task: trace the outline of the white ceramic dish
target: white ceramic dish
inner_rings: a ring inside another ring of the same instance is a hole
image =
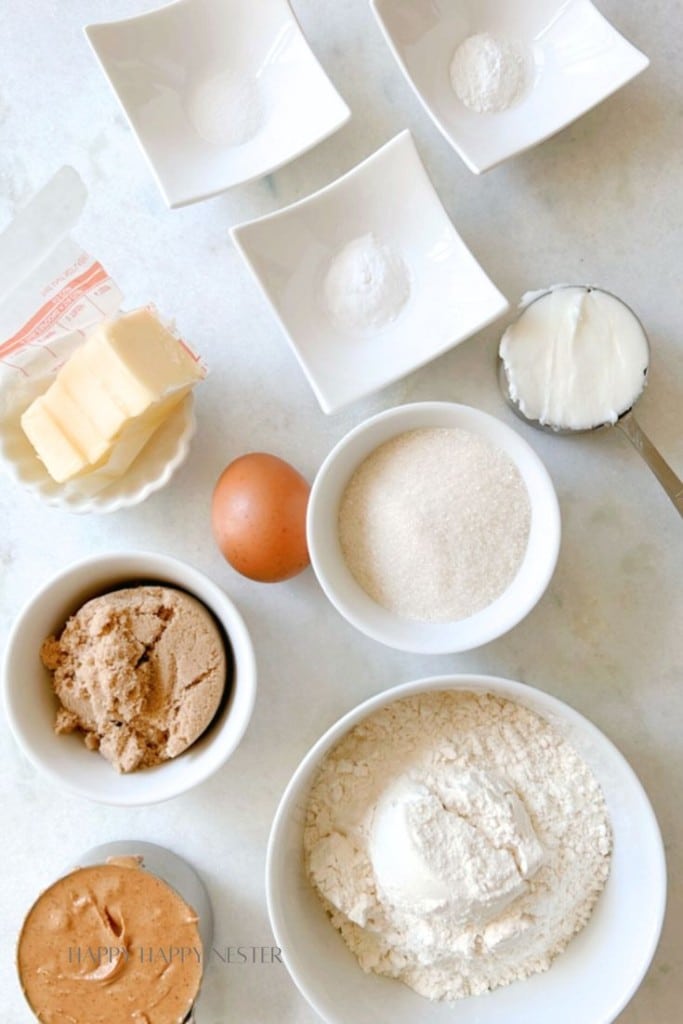
[[[45,504],[76,514],[105,514],[138,504],[166,485],[188,456],[190,444],[195,432],[194,398],[191,393],[179,405],[150,439],[123,476],[102,490],[92,495],[80,493],[73,485],[56,483],[49,475],[29,442],[21,427],[19,412],[0,420],[0,461],[11,478]],[[36,395],[46,386],[40,383]]]
[[[443,676],[416,681],[385,691],[353,709],[329,729],[304,758],[288,784],[277,811],[269,839],[266,869],[267,901],[272,928],[290,974],[303,995],[326,1024],[454,1024],[518,1024],[610,1024],[636,991],[654,954],[662,926],[666,900],[666,869],[661,835],[649,801],[632,769],[614,746],[594,725],[558,699],[521,683],[483,676]],[[454,1004],[432,1003],[396,981],[364,973],[332,925],[306,877],[303,864],[303,828],[309,791],[324,755],[360,720],[391,702],[416,693],[447,689],[489,692],[520,703],[548,719],[567,737],[595,774],[603,790],[612,824],[614,844],[609,880],[587,925],[547,972],[479,997],[466,998]]]
[[[488,278],[453,227],[424,168],[409,131],[404,131],[344,176],[318,192],[278,212],[232,229],[232,236],[272,308],[324,412],[329,413],[404,376],[438,356],[505,313],[509,303]],[[411,280],[411,295],[395,320],[370,335],[339,326],[322,300],[322,285],[333,258],[351,241],[370,233],[400,256]]]
[[[58,785],[77,794],[102,803],[130,806],[156,803],[178,795],[194,787],[218,770],[236,749],[247,728],[254,705],[256,689],[256,667],[251,641],[242,617],[230,599],[214,582],[190,565],[164,555],[141,552],[125,552],[92,557],[71,566],[52,579],[36,593],[16,619],[7,642],[2,670],[2,684],[7,718],[16,739],[26,756]],[[67,620],[86,600],[116,588],[142,582],[168,584],[191,593],[211,611],[227,636],[232,654],[232,683],[214,721],[200,739],[181,755],[158,766],[121,775],[100,755],[86,748],[79,733],[59,737],[52,731],[57,703],[50,685],[50,677],[38,658],[43,639],[61,630]]]
[[[173,209],[211,196],[237,185],[269,174],[331,135],[350,118],[350,111],[332,85],[307,42],[286,0],[180,0],[149,12],[126,20],[86,26],[85,33],[136,135],[167,205]]]
[[[307,520],[307,537],[312,566],[328,599],[351,624],[370,637],[396,649],[422,653],[455,653],[475,648],[500,636],[518,624],[531,610],[542,596],[553,574],[559,552],[561,526],[558,501],[549,475],[536,453],[515,431],[489,414],[467,406],[441,402],[425,402],[400,406],[371,417],[349,432],[329,454],[318,472],[311,491]],[[339,504],[349,480],[359,465],[380,445],[403,432],[423,427],[452,427],[472,431],[505,451],[515,463],[528,490],[532,514],[529,540],[525,556],[515,579],[497,600],[473,616],[451,623],[429,623],[404,620],[377,604],[354,579],[342,555],[337,529]]]
[[[370,0],[374,13],[400,68],[437,127],[473,173],[481,173],[553,135],[626,84],[649,65],[648,58],[622,37],[588,0]],[[516,103],[500,113],[476,113],[462,104],[452,88],[449,69],[455,50],[468,37],[482,32],[512,42],[523,57],[528,85]]]

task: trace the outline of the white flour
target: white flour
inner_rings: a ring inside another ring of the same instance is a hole
[[[478,113],[503,111],[516,102],[524,90],[526,77],[523,57],[509,41],[496,39],[487,32],[468,37],[456,50],[450,66],[451,84],[457,96],[466,107]]]
[[[357,582],[377,603],[408,620],[440,622],[454,621],[470,616],[494,601],[510,585],[524,557],[530,526],[530,504],[521,475],[508,455],[482,438],[463,429],[425,428],[404,433],[376,449],[355,472],[341,500],[339,518],[339,537],[344,558]]]
[[[326,275],[323,288],[324,298],[328,311],[334,320],[345,329],[355,330],[380,329],[394,320],[402,310],[410,295],[410,284],[409,273],[400,255],[387,245],[378,241],[370,232],[353,240],[343,247],[332,260]]]
[[[364,970],[398,978],[419,993],[433,999],[452,999],[478,994],[547,969],[589,917],[609,873],[611,834],[602,792],[586,764],[553,726],[521,705],[489,695],[446,691],[406,698],[378,711],[351,731],[326,758],[311,791],[304,835],[306,869],[332,920]]]

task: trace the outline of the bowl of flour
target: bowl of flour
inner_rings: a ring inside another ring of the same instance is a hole
[[[319,470],[309,500],[307,532],[312,565],[324,592],[340,613],[363,633],[393,648],[422,653],[454,653],[475,648],[506,633],[528,614],[544,593],[556,565],[560,541],[560,510],[550,477],[535,452],[516,432],[491,415],[467,406],[443,402],[424,402],[395,407],[362,422],[337,444]]]
[[[608,739],[576,711],[548,694],[517,682],[487,676],[441,676],[399,685],[359,705],[332,726],[303,759],[284,793],[272,827],[267,856],[266,883],[270,922],[291,976],[307,1000],[327,1024],[447,1024],[488,1024],[524,1019],[525,1024],[610,1024],[636,991],[655,951],[665,911],[666,873],[661,836],[648,799],[632,769]]]

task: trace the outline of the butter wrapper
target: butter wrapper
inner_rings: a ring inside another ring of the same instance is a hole
[[[101,263],[81,248],[71,236],[89,195],[76,170],[63,166],[35,197],[24,207],[0,237],[0,457],[11,476],[49,504],[66,506],[72,511],[93,511],[87,499],[113,484],[111,474],[96,472],[61,485],[53,482],[39,460],[21,428],[20,418],[34,399],[47,390],[59,369],[84,341],[90,327],[121,314],[122,293]],[[151,459],[149,474],[152,485],[156,474],[168,479],[167,465],[159,466],[160,458],[176,460],[176,446],[187,440],[172,426],[163,428],[156,456]],[[126,487],[124,501],[108,501],[105,511],[135,502],[135,487]],[[187,432],[194,431],[190,397],[183,421]],[[181,338],[183,345],[205,372],[205,367]],[[164,325],[177,336],[173,325]]]
[[[70,352],[82,340],[84,329],[119,311],[123,296],[102,265],[82,249],[69,235],[79,218],[87,198],[87,190],[73,168],[63,167],[51,180],[21,211],[0,237],[0,362],[2,366],[1,384],[15,372],[26,378],[55,372]]]

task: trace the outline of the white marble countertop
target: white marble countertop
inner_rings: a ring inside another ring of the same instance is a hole
[[[440,672],[486,672],[525,681],[557,695],[590,717],[619,746],[641,778],[653,802],[666,842],[671,883],[665,931],[653,967],[619,1024],[675,1024],[683,1001],[683,812],[681,808],[683,693],[683,534],[680,519],[626,440],[617,431],[570,440],[538,434],[516,422],[497,392],[493,368],[500,322],[395,386],[328,419],[321,412],[283,337],[229,239],[229,226],[298,199],[344,172],[405,126],[409,127],[454,223],[499,287],[514,303],[523,291],[559,281],[588,281],[626,298],[647,325],[653,348],[651,380],[641,405],[642,422],[680,474],[683,469],[683,359],[680,267],[683,248],[683,176],[680,155],[683,101],[679,0],[602,0],[599,7],[653,62],[646,73],[558,136],[479,179],[470,174],[422,112],[380,36],[366,0],[295,0],[294,6],[316,52],[353,111],[352,121],[334,137],[270,178],[176,213],[165,209],[140,152],[81,34],[82,24],[150,9],[150,0],[0,1],[4,48],[0,78],[0,227],[65,162],[77,167],[91,194],[76,236],[109,269],[131,305],[154,301],[205,357],[213,372],[199,394],[199,434],[189,460],[167,488],[139,507],[102,518],[78,518],[40,506],[4,478],[0,483],[0,635],[3,641],[18,610],[45,578],[89,553],[126,548],[166,551],[197,565],[224,587],[242,609],[256,646],[259,668],[258,704],[247,737],[225,768],[201,787],[166,804],[131,811],[94,805],[60,793],[23,759],[3,723],[2,782],[4,884],[0,967],[3,1019],[15,1024],[31,1020],[15,980],[13,958],[17,929],[33,898],[88,846],[130,836],[169,845],[200,868],[212,893],[218,946],[271,946],[263,879],[268,830],[279,796],[300,757],[329,724],[358,701],[390,685]],[[365,416],[394,404],[415,399],[452,399],[481,407],[517,427],[547,463],[561,498],[564,534],[559,566],[548,592],[530,616],[509,635],[470,654],[439,657],[411,656],[387,650],[354,631],[326,602],[310,570],[291,582],[266,588],[239,578],[221,559],[212,542],[208,514],[212,486],[223,465],[245,450],[267,449],[290,460],[311,478],[332,444]],[[261,1023],[313,1024],[316,1019],[279,964],[210,965],[197,1024]]]

